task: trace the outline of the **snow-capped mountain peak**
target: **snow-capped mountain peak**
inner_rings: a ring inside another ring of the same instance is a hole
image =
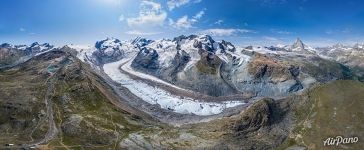
[[[155,41],[153,40],[148,39],[146,38],[138,37],[134,39],[131,43],[133,45],[137,46],[138,47],[142,47],[147,45]]]
[[[305,45],[301,40],[300,38],[297,38],[295,42],[292,46],[292,51],[300,51],[305,49]]]
[[[277,44],[276,47],[281,48],[283,48],[287,46],[283,44],[282,44]]]
[[[290,51],[297,52],[312,53],[316,53],[316,49],[309,46],[303,43],[301,39],[299,38],[298,37],[292,46],[291,45]]]
[[[7,43],[4,43],[0,45],[1,48],[10,48],[15,47],[11,44]]]
[[[1,48],[12,48],[20,50],[26,50],[30,52],[31,53],[35,54],[46,51],[50,50],[54,48],[54,46],[49,44],[49,43],[40,44],[37,42],[35,42],[29,45],[30,46],[24,45],[13,45],[8,43],[4,43],[0,45]]]
[[[30,45],[31,46],[26,47],[22,46],[22,47],[18,49],[21,49],[29,51],[34,54],[45,52],[50,50],[54,48],[54,46],[48,43],[45,43],[41,44],[37,42],[35,42]]]
[[[118,48],[121,46],[122,46],[122,45],[121,41],[115,38],[107,38],[107,39],[99,41],[96,42],[95,47],[97,49],[101,50],[105,50],[109,48],[113,49]]]
[[[364,44],[360,44],[358,43],[353,46],[353,47],[357,49],[364,49]]]
[[[37,42],[35,42],[31,44],[30,47],[35,47],[39,46],[39,43]]]
[[[345,46],[343,44],[339,43],[336,44],[331,47],[336,48],[344,48]]]

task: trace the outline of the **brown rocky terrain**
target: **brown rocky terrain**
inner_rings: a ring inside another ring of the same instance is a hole
[[[280,61],[262,54],[256,53],[255,56],[249,65],[249,66],[248,70],[251,75],[253,75],[255,80],[259,80],[263,78],[267,78],[270,82],[271,81],[275,83],[282,82],[288,80],[293,79],[299,75],[299,72],[294,72],[294,68],[298,68],[285,61]]]

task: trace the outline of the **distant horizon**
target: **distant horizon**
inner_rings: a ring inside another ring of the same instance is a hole
[[[140,38],[144,38],[146,37],[139,36],[134,38],[128,39],[122,39],[114,37],[107,37],[96,40],[92,43],[82,43],[80,44],[71,42],[67,44],[58,44],[47,41],[36,41],[24,43],[17,43],[2,41],[0,41],[0,44],[5,44],[5,43],[13,45],[30,45],[37,42],[37,43],[42,44],[47,43],[54,46],[59,47],[68,46],[66,45],[83,46],[94,46],[96,42],[110,38],[114,38],[123,41],[130,41],[140,37]],[[340,42],[327,45],[316,46],[308,43],[303,40],[302,38],[298,37],[294,39],[293,38],[291,43],[280,43],[273,45],[266,45],[254,44],[240,45],[237,43],[232,42],[225,39],[218,40],[211,36],[215,41],[219,41],[224,40],[232,43],[233,45],[241,47],[254,46],[261,46],[266,47],[282,45],[287,46],[292,45],[297,39],[298,38],[305,44],[309,46],[317,48],[324,47],[335,46],[333,45],[341,44],[345,46],[353,46],[357,44],[363,44],[364,46],[364,42],[343,43]],[[173,40],[173,38],[157,38],[159,39],[145,38],[147,39],[154,40],[154,41],[158,40],[165,39]],[[184,36],[188,36],[190,35],[186,35]]]
[[[347,45],[353,45],[357,43],[364,43],[364,9],[360,8],[364,5],[364,1],[358,0],[341,1],[319,0],[230,0],[225,1],[211,0],[92,0],[67,0],[57,1],[51,0],[47,1],[41,0],[1,0],[0,5],[0,16],[2,20],[0,24],[0,43],[24,44],[36,41],[51,43],[55,45],[62,45],[73,44],[80,45],[91,44],[107,37],[114,37],[121,40],[129,40],[138,36],[153,39],[172,38],[180,35],[201,34],[208,34],[217,40],[225,40],[240,46],[255,45],[269,46],[280,44],[287,45],[293,43],[298,36],[308,45],[316,47],[328,46],[340,43]]]

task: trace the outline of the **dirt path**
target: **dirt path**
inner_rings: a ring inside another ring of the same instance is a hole
[[[52,105],[53,105],[51,98],[52,94],[54,90],[54,81],[55,83],[53,76],[50,76],[46,81],[47,89],[44,98],[44,102],[46,106],[47,112],[46,112],[48,123],[49,128],[43,139],[39,140],[35,142],[26,144],[22,144],[21,146],[17,146],[1,147],[0,148],[9,149],[20,149],[27,148],[36,147],[39,145],[48,143],[48,142],[56,137],[58,133],[58,130],[56,124],[54,120],[54,114]]]
[[[48,143],[50,141],[56,137],[58,133],[58,131],[54,118],[54,112],[53,107],[52,96],[55,90],[55,88],[54,86],[57,79],[55,78],[57,73],[59,70],[59,69],[53,73],[49,72],[50,75],[46,80],[45,84],[47,88],[44,98],[44,102],[46,106],[47,112],[46,112],[48,123],[48,127],[49,127],[47,132],[44,136],[44,138],[36,142],[31,143],[22,145],[21,147],[10,147],[13,148],[25,148],[36,147],[39,145]],[[67,59],[67,57],[63,58],[66,59]]]

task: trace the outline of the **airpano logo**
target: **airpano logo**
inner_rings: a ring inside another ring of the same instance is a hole
[[[360,140],[359,139],[358,137],[347,137],[347,138],[340,136],[335,137],[337,138],[327,138],[327,139],[323,141],[325,147],[326,146],[335,146],[333,145],[337,146],[341,144],[347,144],[356,143]]]

